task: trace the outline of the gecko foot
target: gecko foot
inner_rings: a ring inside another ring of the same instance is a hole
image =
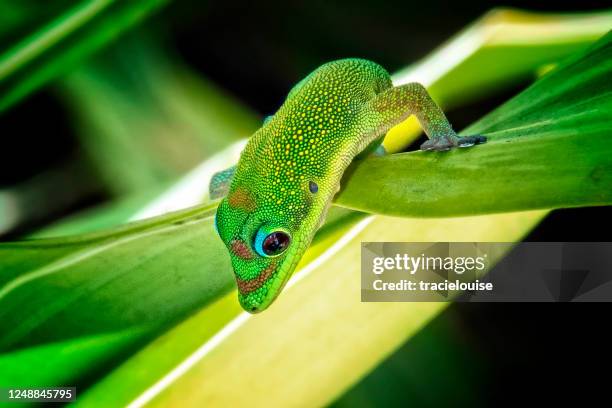
[[[469,147],[478,144],[486,143],[487,138],[481,135],[467,136],[464,137],[452,135],[442,136],[434,137],[423,143],[420,147],[421,150],[428,151],[446,151],[456,147]]]

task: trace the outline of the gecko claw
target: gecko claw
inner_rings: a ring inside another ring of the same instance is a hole
[[[463,148],[472,146],[476,144],[481,144],[486,142],[486,137],[479,135],[462,137],[453,135],[443,136],[435,137],[423,143],[420,147],[421,150],[428,151],[447,151],[455,147]]]
[[[487,139],[485,136],[479,135],[475,135],[473,136],[459,137],[459,142],[458,146],[463,148],[464,147],[468,147],[472,146],[476,144],[481,144],[486,143]]]

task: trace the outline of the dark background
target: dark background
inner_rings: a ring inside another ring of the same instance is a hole
[[[323,62],[337,58],[357,56],[375,60],[392,72],[420,58],[471,22],[496,5],[482,1],[445,2],[434,0],[423,2],[370,0],[361,2],[293,1],[280,2],[178,1],[164,9],[146,24],[160,33],[191,67],[229,92],[263,115],[274,111],[294,83]],[[604,328],[610,320],[609,304],[574,305],[570,304],[454,304],[432,323],[433,327],[450,320],[461,335],[461,344],[481,357],[484,379],[478,386],[484,391],[484,404],[491,406],[578,404],[586,405],[588,399],[598,395],[604,397],[610,359],[608,330]],[[17,185],[50,168],[68,166],[80,152],[66,113],[50,88],[45,88],[0,117],[3,141],[0,151],[0,188]],[[611,219],[611,207],[555,210],[525,240],[532,241],[608,241],[610,236],[604,221]],[[455,128],[461,129],[498,105],[526,85],[521,83],[518,87],[492,99],[447,113]],[[534,10],[561,11],[584,11],[604,7],[605,2],[583,1],[549,2],[508,1],[503,5]],[[108,197],[105,191],[93,188],[62,210],[66,213],[102,202]],[[38,228],[48,220],[42,219],[17,231],[13,236]],[[441,393],[445,392],[445,382],[454,380],[441,378],[438,384]],[[411,402],[398,398],[397,407]],[[376,381],[376,372],[363,381]],[[602,403],[609,406],[607,397]],[[90,175],[95,185],[95,174]]]

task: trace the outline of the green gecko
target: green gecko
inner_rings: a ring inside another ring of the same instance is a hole
[[[376,63],[361,59],[344,59],[324,64],[298,83],[289,93],[284,103],[273,116],[266,118],[262,127],[254,133],[242,153],[238,165],[214,175],[210,187],[212,199],[225,195],[218,207],[215,222],[217,232],[229,251],[238,288],[240,305],[247,311],[253,313],[266,309],[278,295],[297,265],[323,221],[335,195],[339,191],[341,177],[356,155],[372,153],[378,150],[387,131],[412,115],[416,116],[429,139],[420,149],[442,151],[486,142],[483,136],[460,137],[454,131],[443,113],[421,84],[414,83],[393,87],[388,71]]]

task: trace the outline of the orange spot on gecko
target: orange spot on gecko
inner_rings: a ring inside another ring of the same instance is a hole
[[[228,203],[231,207],[238,208],[242,209],[249,212],[255,211],[256,205],[253,195],[247,190],[243,188],[239,188],[231,193],[228,198]]]
[[[242,259],[248,260],[253,259],[254,256],[252,252],[242,240],[236,239],[230,242],[230,249],[233,254]]]

